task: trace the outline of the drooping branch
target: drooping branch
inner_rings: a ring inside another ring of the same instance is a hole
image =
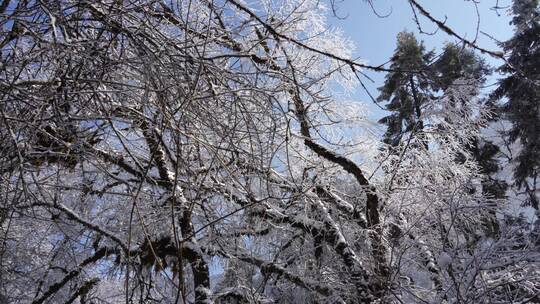
[[[388,69],[381,66],[373,66],[360,63],[353,60],[341,57],[329,52],[323,51],[316,48],[310,46],[298,40],[277,31],[274,27],[263,20],[255,13],[251,10],[235,0],[226,0],[229,2],[241,11],[245,12],[247,14],[258,22],[271,34],[278,40],[281,39],[285,41],[288,41],[302,48],[310,51],[338,61],[343,63],[353,68],[362,68],[369,69],[374,71],[383,72],[389,72],[393,69]]]
[[[453,30],[445,24],[445,22],[439,20],[434,17],[421,5],[415,0],[408,0],[410,4],[420,12],[424,16],[431,21],[436,24],[438,28],[439,28],[449,35],[458,39],[467,45],[481,52],[489,55],[494,58],[502,60],[506,62],[506,58],[505,58],[503,53],[489,50],[481,47],[477,45],[474,41],[471,41],[465,38],[458,34]]]

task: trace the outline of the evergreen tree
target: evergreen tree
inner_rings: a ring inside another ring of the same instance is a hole
[[[486,80],[485,77],[491,72],[490,69],[483,59],[476,55],[473,50],[451,43],[447,43],[444,47],[442,53],[433,65],[433,69],[435,70],[434,87],[443,91],[447,89],[458,79],[462,79],[474,81],[479,85],[483,84]]]
[[[383,86],[379,88],[380,94],[377,100],[378,102],[387,101],[386,109],[392,113],[382,119],[378,122],[385,124],[387,128],[383,141],[389,145],[396,146],[400,143],[403,135],[409,132],[416,132],[423,129],[423,123],[421,119],[421,107],[432,95],[429,73],[429,64],[433,57],[433,52],[427,52],[423,44],[416,39],[413,33],[404,31],[397,34],[397,46],[391,61],[391,69],[395,70],[387,75]]]
[[[486,76],[490,74],[491,70],[484,60],[480,57],[472,50],[468,48],[461,47],[455,44],[447,43],[443,49],[443,52],[437,61],[433,64],[435,88],[445,91],[453,85],[459,78],[465,82],[473,84],[479,88],[486,80]],[[481,137],[476,137],[468,146],[469,151],[474,157],[485,177],[482,183],[482,190],[488,197],[501,199],[505,197],[505,192],[507,187],[506,182],[493,178],[493,175],[499,171],[500,167],[496,158],[500,150],[498,146],[487,140]],[[458,100],[453,100],[454,103],[461,102]]]
[[[459,46],[455,44],[448,43],[444,46],[442,55],[433,63],[434,87],[443,91],[443,97],[449,101],[447,105],[453,108],[460,107],[471,107],[472,99],[476,99],[480,91],[480,86],[484,84],[486,80],[486,76],[490,74],[491,70],[484,60],[476,54],[473,50]],[[478,165],[483,177],[481,181],[483,195],[490,199],[504,199],[507,186],[505,182],[492,177],[501,169],[496,158],[500,151],[498,146],[480,136],[476,136],[465,146],[467,150],[456,160],[459,162],[465,162],[465,154],[472,156]],[[484,218],[485,232],[491,235],[496,235],[499,231],[499,226],[493,209],[489,211],[490,216]],[[471,90],[466,89],[466,86],[470,86]],[[474,191],[472,187],[470,191]],[[467,91],[471,94],[466,94]],[[469,109],[466,112],[473,110]]]
[[[445,94],[452,85],[462,85],[466,83],[479,87],[486,82],[486,76],[491,73],[489,66],[473,50],[448,42],[443,48],[443,52],[434,63],[429,62],[435,58],[433,52],[426,52],[423,44],[418,42],[412,33],[404,32],[398,34],[397,48],[392,59],[392,68],[397,71],[388,74],[384,85],[380,89],[379,101],[388,100],[387,109],[394,112],[380,121],[388,126],[384,139],[385,143],[395,146],[399,144],[404,133],[413,131],[417,132],[422,130],[424,123],[421,118],[421,107],[430,98],[434,98],[438,91],[450,98],[452,106],[465,106],[464,101],[456,98],[455,94]],[[500,167],[495,158],[499,152],[499,148],[492,143],[478,136],[469,146],[470,151],[486,176],[482,183],[484,193],[494,198],[504,198],[506,187],[504,182],[492,178],[493,174],[499,171]],[[456,80],[461,80],[460,84],[456,84]]]
[[[528,192],[531,205],[538,211],[539,210],[538,199],[535,194],[537,180],[540,169],[540,9],[538,0],[514,0],[512,11],[514,16],[511,22],[515,28],[514,36],[502,44],[504,49],[509,55],[507,63],[500,67],[500,72],[505,73],[507,77],[499,81],[499,86],[492,95],[497,99],[506,98],[506,102],[501,108],[504,117],[512,123],[512,127],[508,133],[509,142],[515,142],[519,140],[520,150],[515,159],[514,180],[519,189],[524,188]]]

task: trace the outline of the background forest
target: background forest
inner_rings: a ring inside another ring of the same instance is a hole
[[[354,45],[339,28],[328,25],[339,17],[340,0],[3,0],[0,5],[0,303],[217,303],[540,303],[540,4],[538,0],[512,0],[507,7],[495,0],[487,0],[498,13],[510,16],[513,36],[491,48],[455,30],[417,0],[403,0],[420,32],[430,25],[446,36],[448,42],[433,51],[423,44],[433,33],[403,31],[395,37],[395,51],[386,63],[368,63],[369,58],[355,58]],[[377,0],[365,0],[361,7],[378,16]],[[370,108],[379,106],[385,115],[377,122],[369,118]],[[372,74],[385,75],[378,90],[371,90]],[[370,98],[359,102],[347,97],[358,89]],[[440,2],[476,3],[481,0],[448,0]]]

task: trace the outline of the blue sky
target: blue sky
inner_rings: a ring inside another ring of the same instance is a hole
[[[441,31],[431,35],[420,34],[416,24],[413,20],[413,14],[407,0],[374,0],[374,6],[378,13],[382,15],[391,14],[384,18],[377,17],[366,2],[362,0],[336,0],[338,17],[347,17],[343,20],[333,17],[329,18],[331,25],[342,28],[346,36],[355,42],[357,48],[354,55],[368,61],[371,65],[378,65],[387,61],[392,55],[395,48],[396,34],[403,30],[413,31],[419,39],[424,41],[427,49],[439,49],[446,41],[455,42],[454,38]],[[440,20],[447,20],[446,24],[462,36],[471,40],[475,38],[478,18],[473,1],[469,0],[419,0],[420,4],[430,11],[433,16]],[[496,11],[492,9],[497,3],[497,0],[475,0],[478,4],[478,12],[480,16],[479,29],[496,39],[502,41],[506,40],[512,36],[513,30],[509,23],[508,8]],[[384,73],[367,72],[375,83],[364,82],[375,98],[378,94],[376,88],[381,86],[384,80]],[[498,50],[496,43],[490,38],[479,32],[477,45],[492,50]],[[437,27],[425,18],[420,18],[424,31],[432,33]],[[368,96],[360,87],[353,98],[372,104]],[[371,106],[372,113],[371,118],[378,119],[385,113],[375,106]],[[490,65],[497,67],[502,63],[490,57],[485,57]],[[498,0],[498,6],[503,7],[509,7],[511,0]],[[488,84],[494,83],[499,75],[495,75],[489,79]]]

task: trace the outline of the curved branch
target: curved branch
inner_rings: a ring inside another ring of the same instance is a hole
[[[310,51],[341,62],[353,68],[362,68],[369,69],[374,71],[383,72],[389,72],[394,70],[386,68],[380,66],[373,66],[359,63],[349,59],[338,56],[329,52],[326,52],[310,46],[304,43],[286,35],[279,32],[272,26],[264,21],[252,11],[248,8],[241,4],[235,0],[226,0],[231,3],[235,6],[235,7],[244,12],[261,24],[266,30],[276,38],[276,40],[282,39],[290,42]]]
[[[313,140],[310,131],[310,127],[308,123],[307,112],[299,90],[300,86],[296,81],[294,69],[293,70],[293,79],[295,87],[289,90],[292,96],[295,107],[295,113],[297,118],[300,123],[300,130],[301,134],[304,138],[304,144],[319,156],[333,163],[338,165],[344,170],[354,176],[359,185],[365,189],[366,195],[366,218],[368,228],[373,229],[371,233],[373,255],[375,259],[375,270],[381,277],[386,278],[389,273],[386,258],[386,249],[383,243],[383,231],[381,225],[379,210],[379,197],[374,186],[370,184],[363,171],[355,162],[348,158],[338,154],[325,147]]]
[[[445,24],[445,22],[439,20],[434,17],[422,6],[415,0],[408,0],[411,5],[417,9],[421,14],[434,23],[442,30],[449,35],[454,37],[458,39],[467,45],[481,52],[489,55],[497,59],[500,59],[506,62],[506,58],[505,58],[503,53],[489,50],[478,46],[475,42],[467,39],[458,34]]]

